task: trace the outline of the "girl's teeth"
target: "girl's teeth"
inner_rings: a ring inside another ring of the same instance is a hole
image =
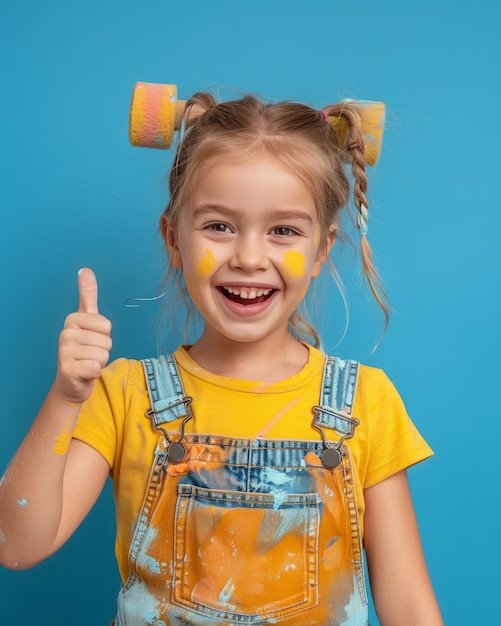
[[[243,299],[254,299],[260,297],[264,295],[268,295],[271,291],[270,289],[252,289],[248,290],[244,288],[230,287],[225,287],[226,291],[239,297]]]

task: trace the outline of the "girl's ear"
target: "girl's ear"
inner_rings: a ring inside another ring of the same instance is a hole
[[[336,239],[337,229],[337,225],[331,225],[327,234],[325,244],[319,248],[313,267],[311,277],[314,278],[318,277],[321,271],[323,265],[329,256]]]
[[[161,218],[160,229],[169,257],[171,265],[176,269],[182,269],[182,259],[178,244],[176,231],[168,217],[164,213]]]

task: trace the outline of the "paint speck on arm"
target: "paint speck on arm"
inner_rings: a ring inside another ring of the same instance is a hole
[[[6,542],[6,540],[4,532],[0,528],[0,544],[5,544]]]
[[[71,439],[71,433],[67,432],[62,432],[56,439],[56,444],[53,450],[54,453],[61,455],[65,454],[69,448],[70,443]]]
[[[80,406],[73,403],[70,403],[71,410],[67,417],[64,425],[60,433],[56,438],[56,442],[53,451],[55,454],[62,455],[67,453],[71,442],[73,429],[72,427],[77,418]]]
[[[17,504],[21,507],[24,508],[26,507],[28,503],[26,499],[22,498],[24,499],[21,499],[17,500]]]

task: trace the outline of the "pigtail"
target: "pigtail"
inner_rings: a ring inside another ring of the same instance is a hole
[[[198,119],[205,113],[213,109],[217,104],[212,95],[206,92],[198,92],[188,99],[185,106],[183,117],[184,124],[187,129],[197,122]]]
[[[385,320],[384,331],[387,329],[389,322],[389,315],[391,308],[390,302],[380,279],[372,258],[372,254],[370,245],[367,239],[366,235],[362,235],[360,244],[362,264],[363,270],[374,298],[383,312]]]
[[[340,152],[340,157],[343,162],[350,164],[353,178],[353,201],[356,211],[356,223],[360,236],[360,251],[363,271],[373,295],[385,317],[385,331],[389,322],[390,303],[373,261],[371,248],[367,238],[368,227],[369,205],[366,194],[367,188],[366,165],[375,165],[380,152],[384,122],[384,104],[375,102],[365,102],[345,101],[326,108],[323,113],[331,128],[334,142]]]

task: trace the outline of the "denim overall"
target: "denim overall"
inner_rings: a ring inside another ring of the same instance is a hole
[[[312,409],[312,441],[228,438],[223,436],[184,433],[185,425],[192,417],[189,397],[185,396],[175,361],[169,354],[159,358],[143,361],[152,408],[147,413],[153,427],[163,433],[156,448],[142,508],[136,524],[129,554],[130,576],[120,591],[115,626],[153,625],[158,626],[215,626],[276,624],[280,626],[367,626],[367,599],[350,450],[343,440],[353,436],[358,421],[351,414],[358,373],[358,362],[326,358],[319,406]],[[335,442],[327,442],[323,429],[333,429],[339,436]],[[169,422],[182,419],[182,425],[169,432]]]

